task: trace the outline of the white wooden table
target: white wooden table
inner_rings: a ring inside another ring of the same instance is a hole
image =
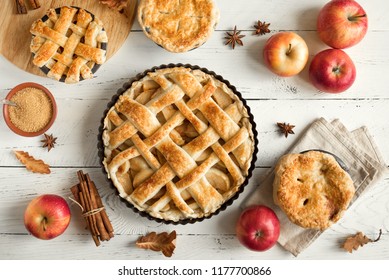
[[[20,83],[30,81],[41,83],[54,93],[58,106],[58,117],[49,132],[58,138],[56,147],[49,152],[41,147],[41,137],[25,138],[10,132],[3,119],[0,123],[0,259],[165,259],[161,253],[136,248],[134,242],[142,235],[152,231],[177,231],[177,246],[172,259],[263,259],[286,260],[296,258],[277,245],[270,250],[262,253],[250,251],[240,245],[235,236],[235,223],[240,212],[239,206],[243,199],[258,186],[275,162],[297,138],[306,126],[320,116],[330,120],[338,117],[350,130],[366,124],[389,164],[389,100],[388,96],[389,40],[389,2],[380,0],[358,0],[369,16],[369,31],[362,42],[346,51],[356,64],[357,78],[351,89],[339,95],[320,93],[308,81],[308,67],[298,76],[287,78],[277,77],[265,68],[261,54],[265,42],[272,34],[284,30],[293,30],[305,39],[310,49],[310,61],[314,54],[326,47],[319,39],[316,33],[316,18],[319,10],[328,0],[301,1],[265,0],[224,1],[218,0],[218,5],[221,11],[221,19],[216,31],[208,42],[197,50],[181,54],[170,53],[157,46],[145,36],[136,22],[131,33],[123,47],[97,72],[97,78],[74,85],[68,85],[26,73],[14,66],[4,58],[0,56],[0,94],[2,99],[11,88]],[[237,201],[225,211],[211,219],[191,225],[179,226],[158,224],[139,216],[121,202],[105,179],[99,163],[96,146],[98,130],[103,113],[112,96],[129,78],[154,66],[168,63],[187,63],[204,67],[214,71],[232,83],[248,101],[254,115],[259,136],[259,151],[253,178]],[[329,229],[296,259],[389,259],[389,176],[352,206],[344,219]],[[50,241],[38,240],[27,233],[23,223],[23,213],[28,202],[39,194],[54,193],[67,197],[71,196],[69,188],[77,182],[77,170],[88,172],[97,185],[115,230],[115,237],[99,247],[95,246],[82,218],[78,206],[70,202],[72,213],[71,224],[64,234]],[[346,236],[362,231],[369,236],[375,237],[380,229],[384,230],[381,241],[364,247],[350,255],[338,247]],[[30,173],[18,162],[12,151],[17,149],[26,151],[50,164],[52,172],[49,176]],[[242,31],[244,46],[238,46],[233,50],[224,44],[225,31],[232,30],[235,25]],[[279,121],[296,124],[295,134],[285,138],[280,135],[275,124]],[[272,33],[262,36],[253,36],[253,26],[257,20],[269,22]]]

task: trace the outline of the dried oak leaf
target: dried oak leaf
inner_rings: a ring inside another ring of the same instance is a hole
[[[357,250],[358,248],[363,246],[369,243],[376,242],[380,239],[382,232],[382,230],[380,230],[378,238],[377,238],[374,240],[371,239],[367,237],[361,232],[359,232],[356,234],[347,238],[346,239],[344,243],[343,243],[341,247],[350,253],[352,253],[353,250]]]
[[[33,172],[34,173],[46,174],[50,174],[51,172],[48,165],[41,160],[38,160],[31,156],[26,152],[22,151],[14,151],[15,154],[17,158],[21,163],[25,165],[26,169]]]
[[[136,243],[137,246],[144,249],[149,249],[155,251],[160,251],[167,257],[171,257],[175,249],[176,231],[172,231],[169,235],[167,232],[163,232],[158,234],[156,232],[152,232],[148,234],[145,236],[140,237]]]

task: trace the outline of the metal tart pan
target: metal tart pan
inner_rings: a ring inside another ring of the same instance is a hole
[[[258,148],[258,135],[255,122],[249,106],[248,106],[246,101],[233,85],[222,77],[214,72],[196,65],[184,64],[164,64],[144,71],[132,78],[122,86],[112,98],[103,114],[98,132],[98,142],[97,146],[98,150],[99,161],[101,165],[102,171],[105,175],[106,179],[112,189],[116,190],[117,196],[130,208],[141,216],[153,221],[159,222],[159,223],[179,225],[192,224],[205,220],[217,215],[233,203],[240,195],[248,184],[253,172],[257,158]],[[145,77],[149,72],[153,72],[160,69],[173,68],[175,67],[183,67],[195,70],[200,70],[214,77],[228,86],[241,101],[247,110],[250,122],[252,126],[252,130],[254,145],[254,149],[250,166],[247,177],[239,189],[230,199],[225,202],[214,212],[207,216],[196,218],[189,218],[176,221],[161,219],[152,216],[145,211],[141,211],[128,201],[120,196],[117,189],[109,178],[106,170],[103,164],[104,156],[104,146],[102,136],[104,129],[104,120],[109,110],[117,101],[120,95],[122,95],[125,91],[131,87],[133,83]]]

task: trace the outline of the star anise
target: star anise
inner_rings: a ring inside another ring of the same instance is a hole
[[[286,136],[284,137],[288,137],[289,134],[294,134],[293,127],[294,129],[295,125],[291,125],[288,123],[287,125],[284,121],[284,123],[277,122],[277,126],[279,127],[281,132]]]
[[[257,24],[255,25],[254,26],[255,30],[256,28],[255,35],[263,35],[267,33],[270,33],[270,31],[268,27],[269,27],[270,23],[262,22],[258,20]]]
[[[234,32],[226,32],[228,36],[224,37],[226,38],[223,38],[227,40],[225,44],[226,45],[231,44],[232,48],[233,49],[234,49],[236,44],[243,46],[243,42],[242,42],[241,38],[245,37],[245,35],[240,35],[241,31],[237,31],[237,29],[236,25],[233,31]]]
[[[49,152],[52,148],[53,148],[56,143],[56,141],[57,137],[53,137],[53,134],[49,135],[45,133],[44,135],[45,139],[40,141],[44,143],[42,147],[47,147]]]

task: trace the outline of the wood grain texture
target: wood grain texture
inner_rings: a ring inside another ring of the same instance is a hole
[[[49,152],[40,146],[41,137],[25,138],[16,135],[9,130],[4,121],[0,121],[0,259],[76,259],[167,260],[160,253],[135,248],[134,243],[139,236],[151,231],[177,231],[177,248],[171,260],[326,260],[389,260],[389,176],[358,199],[342,219],[323,234],[296,258],[278,246],[262,253],[250,251],[241,246],[236,239],[234,225],[241,211],[240,204],[252,191],[258,187],[277,160],[302,134],[307,125],[321,116],[329,120],[338,118],[351,130],[364,125],[368,128],[383,155],[385,161],[389,164],[389,124],[389,107],[387,71],[389,64],[389,19],[386,15],[389,6],[389,2],[380,0],[359,0],[369,15],[369,30],[364,40],[345,51],[352,57],[357,68],[357,78],[355,84],[348,91],[338,95],[326,94],[315,89],[309,82],[307,68],[298,76],[283,79],[272,74],[264,65],[261,53],[265,42],[271,35],[283,30],[291,30],[302,36],[310,48],[310,61],[315,53],[327,47],[317,38],[315,22],[318,11],[329,0],[301,1],[276,0],[272,1],[256,0],[236,1],[216,0],[221,10],[221,18],[216,31],[203,46],[191,52],[180,54],[170,53],[157,46],[144,35],[136,21],[128,38],[114,56],[101,67],[94,79],[83,81],[75,85],[68,85],[21,70],[0,56],[0,96],[4,97],[9,90],[19,83],[33,81],[42,84],[52,91],[57,101],[58,117],[52,128],[48,131],[57,137],[57,146]],[[188,63],[205,67],[221,75],[235,86],[247,100],[256,121],[259,140],[258,160],[251,180],[237,201],[217,216],[197,224],[181,226],[165,225],[150,221],[136,214],[118,199],[114,189],[110,187],[99,165],[96,146],[98,129],[103,112],[112,96],[125,82],[138,73],[155,66],[168,63]],[[49,242],[37,240],[28,234],[23,225],[23,212],[28,202],[35,196],[45,193],[56,193],[67,198],[70,194],[69,188],[77,182],[76,172],[81,169],[89,174],[96,184],[116,232],[115,237],[97,248],[87,231],[79,207],[71,202],[72,220],[68,230],[61,236]],[[52,173],[48,175],[33,174],[25,170],[13,155],[15,149],[27,151],[31,154],[48,162],[51,166]],[[341,241],[360,230],[373,239],[380,229],[384,230],[382,239],[376,243],[368,244],[351,254],[339,249]],[[232,30],[235,23],[244,35],[244,47],[238,46],[233,50],[224,45],[225,30]],[[253,25],[256,20],[270,22],[272,33],[262,36],[253,36]],[[295,134],[286,138],[281,135],[275,125],[278,121],[296,124]],[[0,27],[5,20],[0,17]]]
[[[90,241],[88,236],[83,234],[73,235],[65,234],[49,243],[40,243],[38,251],[32,236],[10,235],[0,235],[0,247],[4,250],[0,259],[13,260],[84,260],[159,260],[164,261],[168,260],[161,253],[135,248],[135,242],[141,235],[118,235],[108,243],[103,243],[97,249]],[[238,242],[234,234],[222,235],[195,235],[177,234],[177,247],[173,255],[169,260],[233,260],[297,260],[285,251],[277,244],[271,251],[261,252],[254,252],[242,247]],[[356,253],[351,254],[339,248],[339,244],[350,234],[332,232],[322,236],[315,243],[315,249],[309,248],[299,256],[298,260],[368,260],[387,259],[389,252],[389,239],[387,235],[382,236],[380,242],[366,245]],[[19,244],[24,242],[24,246],[18,247],[17,252],[12,244]],[[61,254],[53,254],[53,248],[60,248]],[[322,251],[318,258],[316,251]],[[201,244],[201,246],[193,246],[193,244]],[[375,232],[368,232],[374,236]]]
[[[312,100],[308,101],[303,99],[289,100],[276,100],[248,100],[247,102],[252,111],[257,126],[259,146],[258,158],[256,163],[257,167],[268,167],[273,165],[277,159],[302,135],[304,131],[315,119],[323,117],[329,120],[339,118],[351,131],[366,124],[371,134],[375,136],[378,145],[386,161],[389,162],[389,147],[386,143],[386,139],[389,139],[389,129],[383,129],[387,124],[387,118],[381,116],[388,115],[389,99],[359,101],[354,99],[338,100]],[[35,158],[40,158],[51,165],[62,167],[83,166],[96,167],[100,165],[97,153],[98,131],[103,114],[108,103],[108,99],[61,98],[56,102],[61,104],[58,110],[57,119],[48,132],[58,137],[56,147],[48,153],[46,149],[41,148],[41,141],[42,137],[26,138],[15,135],[4,122],[0,123],[0,128],[3,132],[2,137],[4,144],[0,146],[0,166],[20,166],[19,162],[15,159],[12,150],[17,149],[33,150]],[[285,138],[279,131],[276,122],[287,122],[296,125],[294,130],[295,134]],[[72,156],[64,156],[70,151]],[[368,119],[375,120],[369,124]],[[100,93],[104,94],[104,90]]]
[[[3,1],[0,11],[0,38],[1,42],[0,47],[0,53],[11,62],[18,67],[30,73],[38,75],[45,76],[39,68],[32,64],[32,56],[30,50],[31,35],[29,30],[32,23],[36,20],[44,16],[49,8],[55,8],[67,5],[81,7],[87,10],[102,20],[108,36],[108,42],[107,59],[113,56],[122,45],[130,32],[134,18],[137,1],[132,0],[126,10],[126,15],[120,13],[107,7],[106,5],[100,4],[98,0],[89,1],[79,0],[53,0],[49,1],[41,1],[41,7],[35,10],[29,9],[27,14],[17,14],[15,1]]]
[[[286,78],[274,75],[265,66],[261,53],[266,40],[276,31],[261,37],[253,36],[251,31],[243,31],[245,47],[238,46],[233,50],[223,44],[224,31],[218,31],[200,48],[184,54],[174,54],[166,51],[156,45],[144,35],[142,31],[132,30],[128,38],[117,53],[97,71],[94,79],[83,81],[75,85],[68,85],[64,87],[57,86],[58,82],[45,78],[39,78],[38,82],[53,90],[56,97],[65,98],[109,99],[128,80],[137,74],[154,66],[170,63],[188,63],[205,67],[221,75],[238,89],[246,99],[260,100],[265,99],[293,100],[332,99],[342,100],[347,99],[387,99],[388,95],[386,90],[387,82],[385,71],[378,71],[374,69],[384,69],[389,62],[389,37],[386,32],[368,31],[367,38],[355,47],[345,50],[353,60],[357,69],[357,77],[354,84],[348,91],[341,94],[330,94],[319,91],[309,82],[307,66],[299,75]],[[295,31],[307,41],[310,51],[309,63],[316,53],[327,48],[318,38],[315,31]],[[18,75],[2,81],[2,85],[5,89],[10,88],[21,82],[35,77],[19,70]],[[5,71],[10,69],[10,64],[0,64]]]
[[[54,259],[165,259],[161,253],[143,250],[135,247],[135,242],[140,236],[152,231],[178,231],[177,248],[171,259],[295,259],[278,245],[269,251],[261,253],[250,251],[241,246],[235,236],[235,224],[241,211],[240,206],[241,201],[253,191],[263,179],[270,170],[269,168],[257,168],[254,173],[254,179],[236,202],[218,215],[210,219],[197,224],[181,226],[164,225],[144,218],[135,213],[119,200],[113,189],[108,186],[106,181],[99,168],[83,168],[95,182],[115,231],[115,237],[108,242],[102,242],[100,247],[96,248],[82,217],[80,209],[67,198],[71,195],[69,188],[77,181],[77,168],[55,168],[50,176],[32,174],[18,168],[2,168],[0,172],[0,176],[6,183],[12,180],[13,186],[9,183],[1,186],[0,193],[1,200],[0,211],[5,218],[0,219],[0,246],[1,250],[0,259],[45,259],[49,256]],[[389,224],[388,199],[389,194],[389,177],[369,191],[362,199],[356,201],[343,218],[328,230],[309,248],[300,255],[297,259],[374,259],[389,258]],[[31,199],[43,193],[56,193],[66,198],[71,207],[72,219],[69,227],[63,235],[49,242],[39,242],[39,250],[37,250],[37,240],[26,232],[22,219],[25,207]],[[375,237],[381,227],[383,235],[379,243],[369,244],[351,255],[338,247],[345,237],[353,234],[362,229],[370,237]],[[53,254],[53,248],[60,248],[61,254]],[[15,244],[24,244],[15,250]],[[192,244],[198,244],[194,249]]]

